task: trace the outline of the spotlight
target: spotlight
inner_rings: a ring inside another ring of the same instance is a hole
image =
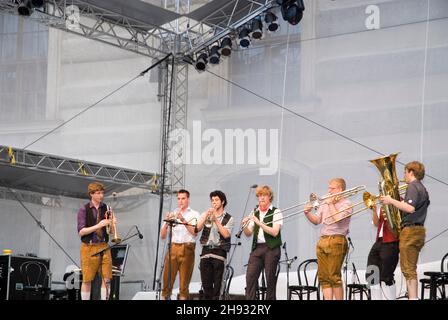
[[[201,53],[197,59],[195,64],[195,68],[199,71],[204,71],[206,68],[208,61],[208,57],[207,53],[203,52],[204,53]]]
[[[227,57],[231,55],[232,45],[232,41],[230,37],[225,37],[221,42],[221,48],[220,52],[222,56]]]
[[[30,16],[34,8],[39,8],[43,6],[44,4],[44,0],[20,0],[18,8],[17,8],[19,15],[26,16]]]
[[[218,45],[214,45],[210,50],[210,55],[209,60],[211,64],[219,64],[220,60],[220,56],[221,54],[219,52],[220,48]]]
[[[240,30],[239,35],[239,45],[244,48],[245,48],[249,47],[251,40],[250,42],[249,32],[250,34],[250,30],[244,27]]]
[[[305,6],[304,5],[303,0],[277,0],[278,3],[281,4],[281,11],[283,19],[293,25],[294,25],[298,24],[301,20],[303,16],[303,11],[305,10]]]
[[[274,13],[270,12],[267,12],[265,16],[265,21],[268,25],[267,28],[270,32],[274,32],[278,30],[279,26],[279,24],[277,21],[278,18],[277,17]]]
[[[20,2],[18,8],[17,7],[18,13],[19,15],[24,16],[30,16],[31,14],[32,9],[32,5],[30,0],[25,0]]]
[[[254,39],[261,39],[263,34],[262,29],[262,25],[261,18],[257,17],[259,18],[255,18],[252,22],[251,32],[250,36]]]

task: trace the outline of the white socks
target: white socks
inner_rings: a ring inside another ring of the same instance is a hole
[[[86,292],[81,291],[81,300],[90,300],[90,291]]]
[[[381,300],[383,299],[382,292],[380,284],[375,284],[377,285],[372,285],[370,286],[371,300]]]
[[[107,300],[107,292],[106,288],[102,287],[101,288],[101,300]]]
[[[394,284],[390,286],[386,285],[383,281],[381,284],[383,296],[384,296],[384,300],[396,300],[396,288],[395,284]]]

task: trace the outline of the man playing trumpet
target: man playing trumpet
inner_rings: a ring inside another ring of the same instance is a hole
[[[200,257],[200,270],[202,286],[204,291],[204,299],[209,300],[219,300],[222,281],[227,254],[230,249],[231,235],[231,231],[234,225],[234,220],[232,216],[224,210],[227,203],[226,195],[221,191],[217,190],[210,193],[210,198],[212,207],[203,213],[197,224],[197,231],[203,230],[200,241],[203,247]]]
[[[179,300],[185,300],[189,299],[189,286],[193,272],[195,256],[195,246],[197,235],[195,228],[192,224],[193,221],[197,221],[199,217],[199,213],[189,207],[190,195],[189,191],[182,189],[177,192],[177,201],[178,207],[174,213],[170,212],[166,215],[166,220],[161,229],[160,235],[161,239],[165,239],[169,234],[170,230],[172,232],[171,236],[172,242],[165,259],[163,275],[162,300],[170,300],[173,286],[178,271],[179,273]],[[172,224],[169,229],[169,220],[174,220],[177,222]]]
[[[104,186],[100,183],[95,182],[88,185],[88,193],[91,200],[79,209],[77,220],[77,228],[82,242],[80,250],[82,275],[81,300],[90,300],[91,284],[99,270],[102,278],[101,295],[101,299],[105,301],[108,297],[108,290],[110,282],[112,278],[112,262],[110,250],[106,250],[100,254],[96,255],[94,254],[107,248],[109,239],[108,233],[106,229],[111,228],[114,233],[113,226],[116,225],[116,218],[108,219],[107,205],[102,202],[104,197]]]
[[[346,236],[349,231],[350,216],[335,223],[327,224],[322,224],[320,232],[321,236],[317,244],[316,250],[316,254],[318,262],[318,276],[325,300],[343,300],[343,293],[341,269],[348,247]],[[305,204],[304,213],[309,221],[316,225],[329,220],[335,219],[335,216],[344,215],[350,215],[352,210],[351,202],[347,199],[339,196],[330,196],[334,194],[340,193],[346,189],[345,179],[339,178],[329,180],[328,189],[329,196],[319,205],[316,214],[311,213],[313,206],[311,203]]]

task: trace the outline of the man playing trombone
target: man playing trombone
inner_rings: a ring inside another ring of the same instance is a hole
[[[217,300],[219,299],[226,258],[231,245],[231,231],[234,225],[234,220],[232,216],[224,210],[227,203],[226,195],[221,191],[217,190],[210,193],[210,198],[212,207],[203,213],[197,224],[197,231],[203,230],[200,241],[203,247],[200,257],[200,270],[202,286],[204,291],[204,299],[209,300]]]
[[[242,220],[242,224],[244,233],[247,237],[253,235],[252,248],[246,272],[246,300],[255,300],[256,298],[258,279],[264,267],[266,277],[267,285],[266,300],[276,300],[276,272],[281,253],[280,248],[282,244],[281,235],[281,229],[283,222],[283,217],[280,210],[272,206],[273,192],[271,188],[267,185],[257,186],[256,195],[258,199],[258,205],[250,215]]]
[[[320,230],[321,236],[317,244],[316,250],[316,254],[318,262],[318,278],[323,291],[324,300],[343,300],[343,293],[341,269],[348,247],[346,236],[349,231],[350,216],[352,209],[351,203],[348,199],[344,198],[342,194],[346,187],[345,179],[339,178],[334,178],[329,181],[328,188],[328,194],[320,204],[315,214],[311,213],[314,204],[309,203],[305,205],[304,212],[309,221],[316,225],[323,223]],[[338,221],[333,223],[325,223],[328,221]],[[345,216],[347,218],[340,219]]]

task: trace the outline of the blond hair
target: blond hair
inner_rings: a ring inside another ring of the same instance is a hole
[[[346,183],[344,179],[342,178],[334,178],[329,181],[330,183],[333,182],[337,183],[342,190],[343,192],[346,188]]]
[[[272,202],[274,197],[272,189],[269,186],[265,185],[261,185],[256,188],[256,195],[257,197],[262,195],[266,195],[269,196],[270,200],[270,202]]]

